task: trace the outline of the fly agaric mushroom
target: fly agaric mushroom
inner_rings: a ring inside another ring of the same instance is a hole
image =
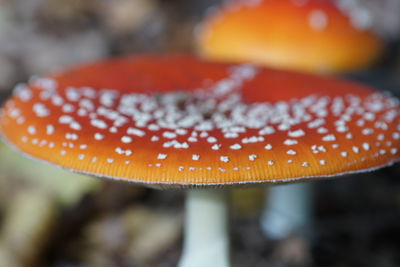
[[[219,10],[211,14],[199,29],[198,40],[200,53],[207,58],[239,62],[248,61],[281,68],[317,72],[332,72],[356,70],[371,65],[381,53],[383,45],[381,40],[370,29],[362,27],[358,20],[353,20],[336,6],[335,1],[305,0],[259,0],[253,1],[237,0],[228,3]]]
[[[389,165],[399,160],[400,120],[400,106],[398,100],[358,84],[328,78],[262,68],[253,66],[215,63],[200,60],[188,55],[151,56],[145,55],[102,61],[56,74],[34,79],[27,84],[17,86],[14,95],[5,103],[0,119],[0,131],[7,143],[26,155],[76,172],[159,188],[188,188],[184,250],[179,267],[211,266],[230,267],[227,228],[227,194],[223,187],[256,184],[288,183],[370,170]]]
[[[231,2],[210,16],[201,28],[198,37],[200,53],[205,57],[212,60],[225,59],[234,60],[238,62],[256,62],[268,65],[300,71],[321,72],[332,72],[347,71],[365,67],[372,63],[380,53],[382,45],[380,40],[360,18],[342,11],[337,6],[336,1],[304,0],[262,0],[258,1],[235,1]],[[312,183],[297,183],[292,185],[276,186],[270,189],[265,200],[265,206],[261,219],[262,230],[272,239],[282,239],[296,231],[306,232],[311,223],[312,213]],[[360,50],[359,43],[366,43]]]

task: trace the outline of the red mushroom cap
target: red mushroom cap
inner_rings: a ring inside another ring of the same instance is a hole
[[[28,84],[17,86],[14,95],[6,103],[0,118],[0,130],[6,141],[26,155],[78,172],[155,186],[159,185],[172,187],[226,185],[292,181],[362,171],[384,166],[399,160],[400,128],[399,104],[397,100],[358,84],[328,78],[262,68],[248,65],[232,65],[202,61],[190,56],[134,56],[95,63],[46,77],[33,79]]]
[[[355,21],[336,6],[335,1],[325,0],[237,0],[229,2],[220,9],[212,13],[198,31],[198,44],[200,53],[206,58],[239,62],[249,61],[281,68],[315,72],[317,71],[332,72],[356,70],[370,66],[382,52],[383,42],[370,29],[361,27]]]

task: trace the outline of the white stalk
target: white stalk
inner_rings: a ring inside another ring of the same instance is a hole
[[[214,189],[210,190],[189,190],[187,193],[185,221],[184,241],[183,252],[178,267],[230,267],[230,251],[228,231],[228,191],[221,189]]]
[[[273,239],[282,239],[296,232],[307,235],[312,223],[312,184],[307,182],[308,183],[298,183],[283,185],[272,186],[270,187],[266,198],[264,211],[261,220],[261,225],[262,229],[267,236]]]

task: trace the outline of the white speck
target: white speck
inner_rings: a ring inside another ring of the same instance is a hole
[[[84,160],[85,156],[84,154],[80,154],[79,156],[79,160]]]
[[[87,116],[88,112],[85,110],[81,108],[77,111],[78,116],[83,117]]]
[[[213,150],[219,150],[221,146],[220,144],[215,144],[211,147],[212,149]]]
[[[341,156],[343,157],[347,157],[348,155],[348,153],[346,152],[341,152]]]
[[[179,128],[181,129],[176,129],[175,132],[179,135],[186,135],[187,134],[187,130],[183,129]]]
[[[370,135],[374,133],[374,130],[370,128],[367,128],[362,130],[362,134],[366,135]]]
[[[122,148],[118,147],[115,149],[115,153],[116,152],[121,155],[122,154],[124,154],[124,150]]]
[[[356,124],[357,126],[361,127],[365,125],[365,121],[361,119],[357,121]]]
[[[227,156],[221,156],[220,159],[221,161],[226,163],[229,162],[229,157]]]
[[[157,159],[162,160],[166,159],[167,158],[167,154],[163,154],[162,153],[158,154]]]
[[[328,129],[324,128],[325,127],[321,127],[317,129],[317,133],[322,134],[324,134],[328,132]]]
[[[55,131],[55,127],[52,125],[47,125],[46,128],[46,134],[48,135],[52,135]]]
[[[65,138],[68,140],[78,140],[79,138],[80,137],[76,134],[72,133],[66,133]]]
[[[20,116],[22,117],[20,117],[17,119],[17,123],[20,125],[24,123],[26,122],[24,121],[26,121],[24,117]]]
[[[275,164],[276,163],[272,160],[268,161],[267,164],[271,166]]]
[[[75,122],[71,122],[70,124],[70,128],[74,130],[80,131],[82,129],[81,125],[77,122],[73,121]]]
[[[254,154],[250,154],[252,155],[249,155],[249,159],[250,161],[254,161],[257,157],[258,156]]]
[[[184,169],[184,167],[183,166],[179,166],[178,170],[181,171],[185,170]]]
[[[325,124],[325,120],[320,118],[318,119],[317,119],[309,123],[308,124],[307,126],[312,129],[315,128],[317,128]]]
[[[69,104],[64,104],[62,108],[62,111],[65,113],[71,113],[75,111],[75,107],[73,105]]]
[[[395,155],[396,153],[397,155],[398,149],[397,148],[393,148],[390,150],[391,154]]]
[[[84,144],[80,145],[79,148],[83,150],[86,149],[87,149],[88,145]]]
[[[312,11],[309,16],[309,24],[312,29],[316,31],[321,31],[325,30],[328,24],[328,18],[327,14],[323,11],[318,9],[316,9]]]
[[[181,143],[180,143],[175,140],[174,139],[173,144],[174,142],[173,147],[178,149],[182,148],[183,149],[187,149],[189,148],[189,144],[185,142]]]
[[[370,146],[369,143],[363,143],[362,145],[365,151],[369,151],[370,150]]]
[[[352,149],[354,153],[359,153],[359,148],[357,146],[353,146]]]
[[[40,147],[44,147],[47,143],[47,140],[42,140],[39,145]]]
[[[8,111],[8,112],[11,118],[15,118],[14,119],[19,117],[21,114],[21,110],[16,108],[13,108]]]
[[[288,123],[284,122],[285,123],[281,123],[278,127],[277,126],[278,130],[282,131],[286,131],[290,129],[291,127],[292,126]]]
[[[95,127],[100,129],[104,129],[108,128],[108,125],[102,120],[96,119],[92,119],[91,121],[91,125]]]
[[[97,140],[103,140],[104,139],[104,135],[103,135],[99,133],[95,133],[94,135],[94,139]]]
[[[64,101],[64,99],[58,95],[53,95],[51,100],[53,105],[58,106],[59,106],[63,105]]]
[[[292,131],[288,132],[288,136],[295,138],[301,137],[305,135],[305,132],[303,130],[299,129],[300,130]]]
[[[289,155],[295,155],[298,153],[296,151],[292,150],[288,150],[287,153]]]
[[[267,144],[264,148],[267,150],[271,150],[272,149],[272,145],[271,144]]]
[[[159,141],[160,138],[157,136],[152,136],[151,139],[152,142],[156,142]]]
[[[148,127],[149,130],[152,131],[156,131],[160,130],[160,127],[158,125],[154,124],[150,124]]]
[[[263,142],[265,140],[264,137],[260,136],[256,137],[258,136],[251,136],[253,137],[244,138],[242,139],[242,143],[246,144],[248,143],[252,143]]]
[[[192,136],[188,138],[188,141],[191,142],[196,142],[199,140],[195,137]]]
[[[145,132],[139,129],[133,128],[128,128],[127,130],[127,134],[130,135],[135,135],[141,137],[145,136]]]
[[[165,132],[161,135],[164,135],[162,136],[169,139],[173,139],[177,137],[177,134],[173,132]]]
[[[230,148],[234,150],[239,150],[243,147],[239,144],[233,144],[235,145],[231,145]]]
[[[38,117],[46,117],[50,115],[50,111],[47,109],[45,105],[40,103],[37,103],[33,105],[33,110]]]
[[[68,153],[64,150],[63,149],[60,153],[62,156],[66,155]]]
[[[309,163],[307,162],[303,162],[302,165],[304,167],[309,167]]]
[[[354,136],[350,133],[347,133],[346,136],[347,139],[352,139],[353,137]]]
[[[114,159],[110,158],[109,159],[108,157],[107,162],[111,164],[112,163],[114,162]]]
[[[37,132],[36,127],[34,126],[29,126],[27,130],[30,135],[35,135]]]
[[[328,135],[327,135],[322,138],[322,140],[327,142],[336,141],[336,137],[332,134]]]
[[[274,128],[270,126],[267,126],[265,127],[259,131],[259,134],[262,135],[266,135],[273,134],[275,132]]]
[[[346,132],[350,129],[348,127],[343,125],[340,125],[336,128],[337,132],[342,132],[340,133]]]
[[[75,120],[72,117],[67,115],[64,115],[59,118],[59,123],[64,124],[69,124],[73,122]]]
[[[192,160],[197,161],[200,159],[200,155],[196,154],[193,154],[192,156]]]
[[[294,145],[298,144],[298,141],[296,140],[290,139],[288,139],[284,141],[284,144],[288,146]]]
[[[72,87],[68,87],[66,90],[66,96],[69,101],[75,102],[79,100],[81,96],[79,92],[78,92],[76,88]]]
[[[15,87],[14,91],[23,102],[29,102],[27,101],[31,100],[33,94],[32,92],[26,85],[22,84],[19,84]]]
[[[239,137],[239,134],[237,133],[230,132],[226,132],[225,134],[224,132],[224,137],[227,138],[235,138]]]
[[[325,160],[321,160],[319,161],[321,165],[326,165],[326,161]]]
[[[123,136],[121,139],[122,142],[127,144],[132,142],[133,140],[131,137],[127,136]]]
[[[367,112],[363,114],[364,119],[365,119],[369,121],[371,121],[375,120],[375,116],[376,117],[374,113],[368,112]]]
[[[214,137],[208,137],[207,140],[207,142],[212,143],[218,142],[216,141],[218,140]]]
[[[208,133],[204,131],[200,133],[200,137],[202,138],[206,138],[208,135]]]

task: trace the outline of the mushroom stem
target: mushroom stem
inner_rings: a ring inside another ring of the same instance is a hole
[[[219,189],[217,190],[211,189],[205,190],[187,190],[185,222],[184,241],[183,252],[178,267],[230,267],[230,252],[228,230],[228,191]]]
[[[294,184],[272,186],[269,190],[266,200],[264,211],[261,220],[261,225],[262,229],[267,236],[273,239],[282,239],[296,232],[307,235],[308,233],[307,229],[309,229],[312,222],[312,185],[309,183],[296,183]]]

